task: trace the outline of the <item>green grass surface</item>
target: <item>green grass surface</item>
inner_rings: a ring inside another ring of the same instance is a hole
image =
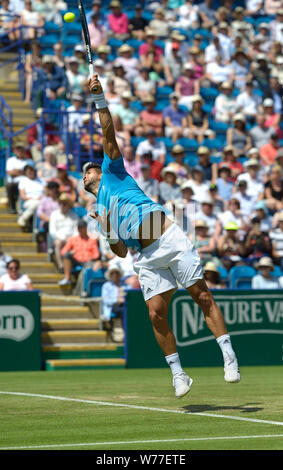
[[[191,392],[181,400],[177,400],[174,395],[170,370],[166,369],[112,370],[37,372],[0,372],[0,391],[37,394],[108,403],[104,404],[57,400],[45,397],[0,394],[0,450],[10,448],[30,448],[68,450],[236,450],[244,449],[283,450],[283,367],[244,367],[241,369],[242,381],[238,384],[225,384],[223,377],[223,370],[219,368],[193,368],[187,371],[193,377],[194,383]],[[155,408],[159,410],[112,406],[122,404]],[[144,441],[160,440],[160,442],[144,442]],[[265,422],[255,422],[251,420],[262,420]],[[243,420],[230,419],[237,417]],[[274,421],[281,424],[268,423]],[[179,441],[166,442],[175,439]]]

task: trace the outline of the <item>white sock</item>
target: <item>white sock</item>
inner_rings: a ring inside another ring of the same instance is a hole
[[[183,370],[180,361],[179,355],[177,352],[175,353],[165,357],[166,360],[171,369],[172,374],[175,375],[183,372]]]
[[[223,355],[224,361],[227,357],[228,356],[230,360],[234,358],[236,358],[236,356],[232,346],[230,336],[228,333],[217,338],[216,339],[218,344],[221,349]]]

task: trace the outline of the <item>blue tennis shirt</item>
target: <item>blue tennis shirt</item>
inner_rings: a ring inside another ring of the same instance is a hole
[[[106,215],[110,210],[110,223],[112,230],[118,238],[122,240],[127,247],[136,248],[139,252],[142,248],[138,239],[138,228],[152,212],[156,211],[167,212],[160,204],[154,202],[147,197],[135,181],[127,172],[125,169],[122,155],[119,159],[111,160],[105,152],[102,167],[102,175],[98,191],[96,203],[96,211],[101,217],[106,208]],[[98,228],[103,233],[102,229],[98,222]]]

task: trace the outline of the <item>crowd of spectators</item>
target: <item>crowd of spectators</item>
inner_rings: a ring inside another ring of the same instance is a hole
[[[95,63],[113,118],[118,143],[124,158],[125,167],[147,195],[170,210],[172,218],[181,225],[198,249],[209,287],[228,287],[219,274],[222,268],[228,273],[235,266],[253,266],[259,270],[252,287],[279,287],[280,270],[283,266],[283,101],[283,2],[275,0],[256,1],[248,0],[241,6],[235,6],[231,0],[194,2],[190,0],[146,1],[128,8],[127,2],[111,1],[105,10],[99,0],[94,0],[87,14],[92,48],[97,58]],[[85,215],[86,226],[74,208],[83,207],[89,211],[94,199],[84,191],[81,181],[72,174],[63,136],[56,132],[56,122],[45,114],[45,135],[38,124],[29,131],[27,142],[15,142],[12,156],[7,160],[6,185],[10,212],[19,212],[18,224],[25,230],[31,230],[30,221],[35,217],[39,219],[39,227],[53,242],[55,260],[59,270],[65,274],[61,285],[70,284],[72,270],[79,266],[83,270],[91,266],[94,271],[107,270],[113,263],[124,288],[139,286],[132,267],[135,254],[130,252],[124,267],[113,255],[107,243],[95,228],[94,223]],[[88,73],[82,42],[75,46],[71,56],[64,54],[64,43],[55,43],[53,54],[43,54],[36,38],[30,44],[26,64],[26,99],[34,108],[37,116],[42,116],[45,94],[51,104],[58,101],[67,104],[69,133],[80,131],[80,145],[88,151],[92,147],[101,158],[101,139],[98,115],[86,90]],[[50,21],[48,5],[57,5],[51,21],[58,22],[58,2],[32,2],[32,9],[46,21]],[[116,298],[116,308],[120,308],[121,296],[109,284],[104,288],[117,293],[106,296]],[[15,8],[16,1],[4,0],[1,11]],[[277,278],[272,274],[275,266],[279,269]]]

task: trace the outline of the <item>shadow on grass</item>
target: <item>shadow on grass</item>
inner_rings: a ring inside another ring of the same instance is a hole
[[[221,411],[227,411],[231,410],[235,411],[240,411],[246,413],[251,413],[261,411],[264,409],[260,407],[254,405],[259,405],[262,403],[247,403],[247,404],[235,406],[224,406],[226,405],[221,406],[205,404],[203,405],[188,405],[181,408],[185,410],[186,411],[192,413],[208,412]]]

